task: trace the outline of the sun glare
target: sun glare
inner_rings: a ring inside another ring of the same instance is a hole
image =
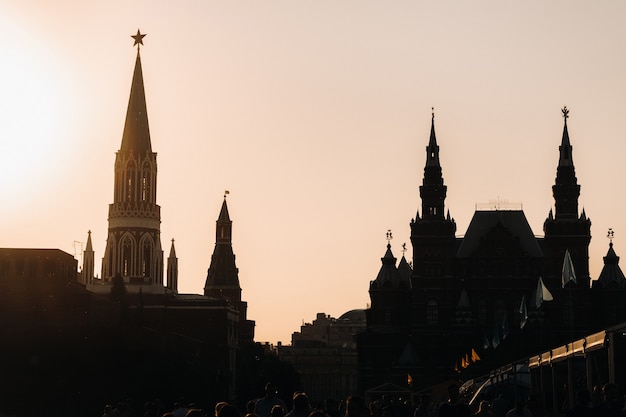
[[[44,47],[27,41],[20,41],[19,33],[11,32],[6,26],[0,30],[0,89],[0,190],[6,196],[20,195],[20,200],[28,200],[26,190],[32,187],[53,168],[48,157],[54,150],[56,139],[60,134],[60,105],[62,98],[59,81],[55,76],[55,70],[47,59],[51,55],[45,52]]]

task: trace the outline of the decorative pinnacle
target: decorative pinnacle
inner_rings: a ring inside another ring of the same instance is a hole
[[[133,46],[137,45],[138,50],[140,49],[140,45],[143,45],[143,38],[147,35],[145,34],[141,34],[139,28],[136,35],[132,35],[130,36],[134,39],[134,43]]]
[[[566,122],[569,117],[569,111],[565,105],[561,110],[565,120]]]
[[[432,115],[432,120],[434,120],[434,107],[431,107]]]
[[[389,229],[386,234],[386,238],[389,243],[393,238],[391,230]]]
[[[406,243],[403,243],[402,246],[402,252],[403,254],[406,253],[407,249],[406,247]]]
[[[607,237],[610,241],[611,246],[612,245],[612,241],[614,237],[614,232],[612,228],[609,228],[608,230]]]
[[[230,194],[229,190],[225,190],[224,193],[224,199],[226,199],[227,195],[228,195]]]

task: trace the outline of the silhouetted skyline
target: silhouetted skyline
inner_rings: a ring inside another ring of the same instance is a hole
[[[626,173],[621,121],[626,93],[626,60],[623,56],[625,4],[617,0],[593,4],[580,1],[510,5],[488,0],[473,4],[356,1],[295,3],[280,0],[262,4],[229,2],[178,5],[166,1],[94,4],[34,1],[0,6],[0,53],[3,57],[0,122],[0,247],[58,248],[75,255],[81,265],[81,246],[91,229],[98,274],[106,243],[108,205],[112,202],[113,166],[122,135],[134,60],[133,35],[139,27],[146,34],[141,51],[152,145],[159,161],[157,205],[161,206],[161,240],[165,246],[174,237],[179,261],[179,292],[202,293],[214,245],[215,224],[226,188],[243,298],[248,302],[248,317],[256,322],[256,341],[289,342],[291,333],[323,311],[337,317],[350,309],[367,307],[369,282],[375,278],[385,251],[387,230],[393,231],[392,249],[399,258],[403,242],[409,246],[410,221],[420,206],[419,192],[433,106],[443,175],[448,188],[445,208],[456,221],[458,235],[464,234],[477,204],[521,204],[535,235],[543,235],[542,224],[553,205],[552,191],[562,127],[561,107],[571,109],[568,125],[581,195],[578,203],[591,220],[590,275],[596,280],[609,244],[607,229],[615,230],[614,248],[618,256],[626,253],[626,222],[622,214],[626,196],[620,184]]]

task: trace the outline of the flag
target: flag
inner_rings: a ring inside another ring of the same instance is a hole
[[[564,288],[568,282],[572,281],[576,284],[576,277],[573,265],[569,251],[566,249],[562,270],[562,287]]]
[[[499,330],[500,326],[497,324],[496,323],[494,330],[494,334],[492,340],[492,344],[495,350],[496,347],[497,348],[500,343],[500,339]]]
[[[461,362],[461,367],[463,368],[467,368],[468,364],[465,361],[465,357],[462,357]]]
[[[471,357],[473,362],[476,362],[481,360],[481,359],[475,350],[475,349],[472,348],[471,353]]]
[[[525,300],[525,296],[523,295],[519,311],[520,315],[520,329],[523,329],[528,319],[528,315],[527,308]]]
[[[554,300],[552,295],[544,284],[541,277],[539,277],[539,278],[536,295],[536,308],[539,309],[545,300],[546,301],[550,301]]]
[[[502,331],[502,339],[505,340],[509,333],[509,328],[508,315],[505,310],[504,318],[503,316]]]
[[[409,386],[412,386],[413,382],[412,378],[410,374],[407,374],[407,382]]]

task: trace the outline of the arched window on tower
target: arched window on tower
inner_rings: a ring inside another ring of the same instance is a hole
[[[150,242],[144,241],[142,249],[142,276],[149,277],[151,273],[151,262],[152,246]]]
[[[125,238],[122,244],[122,276],[129,276],[131,272],[132,252],[132,243],[129,238]]]
[[[126,172],[126,180],[125,185],[126,187],[125,198],[127,202],[131,202],[133,200],[135,189],[134,191],[135,183],[135,179],[136,171],[134,163],[130,162],[127,167]]]
[[[437,325],[439,320],[439,316],[438,303],[435,299],[429,299],[427,302],[426,321],[428,325]]]

